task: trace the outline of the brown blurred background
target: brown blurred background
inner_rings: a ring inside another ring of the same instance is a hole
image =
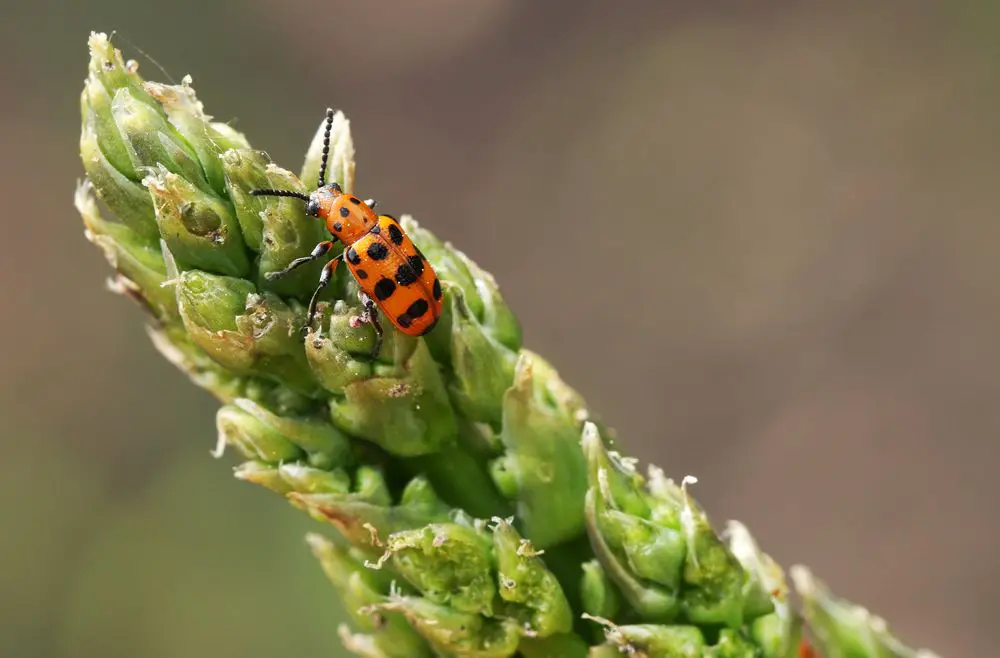
[[[4,297],[0,337],[0,655],[53,657],[334,656],[339,608],[301,540],[312,525],[278,498],[230,479],[228,465],[210,459],[216,405],[153,352],[133,304],[102,289],[109,267],[85,240],[71,201],[78,161],[78,105],[90,29],[108,31],[148,78],[166,80],[147,53],[177,80],[189,72],[210,114],[234,124],[284,165],[295,170],[325,107],[331,103],[351,117],[358,157],[358,185],[391,212],[412,214],[494,273],[524,324],[527,344],[551,359],[640,458],[701,479],[694,491],[718,522],[740,518],[783,564],[808,563],[839,592],[878,611],[910,643],[932,647],[948,658],[991,655],[1000,578],[997,468],[1000,464],[1000,193],[1000,52],[996,41],[1000,4],[972,0],[821,3],[531,2],[444,0],[361,2],[204,3],[64,2],[9,2],[0,31],[0,197],[4,205],[0,260]]]

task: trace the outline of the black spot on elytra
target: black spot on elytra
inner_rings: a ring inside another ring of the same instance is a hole
[[[403,234],[399,227],[394,224],[389,224],[388,229],[389,236],[391,241],[397,246],[403,244]]]
[[[359,255],[353,247],[349,247],[346,252],[346,257],[349,263],[356,265],[360,264],[361,260]]]
[[[405,313],[397,316],[396,321],[398,325],[404,328],[410,327],[412,323],[412,318],[407,314]]]
[[[368,272],[363,269],[359,269],[361,268],[355,270],[355,274],[356,274],[358,278],[363,280],[368,278]]]
[[[388,255],[388,250],[384,245],[379,242],[374,242],[367,248],[367,254],[370,259],[377,261],[384,260]]]
[[[377,235],[381,233],[381,227],[377,225],[374,225],[370,230],[371,233]]]
[[[352,203],[356,205],[360,205],[361,204],[361,200],[359,198],[355,197],[350,197],[351,204]]]
[[[433,296],[435,300],[440,300],[442,296],[442,289],[441,284],[439,279],[435,278],[433,285],[432,292]]]
[[[393,294],[396,288],[396,284],[392,280],[382,277],[375,285],[373,289],[376,297],[380,300],[386,300]]]
[[[341,206],[339,212],[341,216],[342,217],[347,218],[350,214],[350,209],[345,206]]]
[[[343,226],[341,222],[334,222],[333,227],[334,231],[338,232],[342,230]]]
[[[395,278],[398,283],[403,286],[408,286],[417,281],[418,277],[408,263],[403,263],[398,266],[395,274]]]
[[[418,277],[422,274],[424,270],[423,258],[419,255],[410,256],[407,261],[410,266],[414,271]]]
[[[429,305],[427,301],[423,299],[417,299],[407,308],[406,315],[407,315],[413,318],[418,318],[424,315],[429,309]]]

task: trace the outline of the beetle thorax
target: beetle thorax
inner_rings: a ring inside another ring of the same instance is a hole
[[[318,208],[317,216],[325,221],[328,231],[345,245],[349,245],[356,241],[369,232],[377,223],[377,215],[371,208],[360,199],[352,195],[339,194],[326,188],[322,188],[311,195],[311,200],[315,198]]]

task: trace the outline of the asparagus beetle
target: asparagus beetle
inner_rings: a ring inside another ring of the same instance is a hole
[[[292,261],[282,270],[267,274],[268,279],[280,278],[298,267],[322,257],[330,252],[338,240],[344,247],[343,251],[325,265],[308,307],[307,327],[311,327],[316,313],[319,294],[329,283],[339,263],[343,260],[361,289],[361,297],[367,321],[371,323],[377,335],[372,355],[378,355],[382,342],[383,330],[377,318],[376,308],[402,333],[412,336],[424,336],[436,326],[442,311],[442,286],[431,265],[406,234],[394,216],[375,213],[376,202],[372,199],[364,200],[344,192],[338,183],[325,181],[334,111],[327,108],[322,159],[317,188],[308,195],[291,190],[265,189],[250,190],[250,195],[298,198],[306,202],[305,213],[324,221],[332,239],[318,243],[310,254]]]

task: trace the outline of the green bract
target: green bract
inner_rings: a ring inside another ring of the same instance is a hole
[[[340,545],[311,533],[308,543],[346,605],[352,626],[339,629],[345,648],[368,658],[452,656],[508,657],[651,656],[729,658],[797,658],[803,621],[788,603],[783,573],[738,523],[721,539],[689,492],[693,477],[676,484],[654,467],[641,477],[632,461],[609,449],[609,433],[593,421],[585,402],[542,357],[523,348],[520,326],[491,275],[424,225],[401,213],[401,224],[437,271],[444,291],[444,312],[436,329],[423,339],[401,335],[388,326],[381,354],[372,359],[373,329],[362,321],[357,286],[343,268],[322,294],[317,323],[304,337],[306,306],[323,264],[317,261],[273,281],[267,278],[326,238],[323,224],[307,215],[299,199],[251,196],[253,189],[275,188],[307,193],[316,182],[323,154],[322,127],[312,135],[299,176],[276,165],[241,134],[207,116],[187,77],[180,86],[145,82],[103,34],[93,34],[83,95],[80,152],[87,177],[74,197],[89,237],[115,270],[111,288],[138,301],[149,314],[151,339],[163,355],[218,400],[216,457],[228,451],[247,460],[235,467],[235,477],[274,492],[343,536]],[[881,621],[833,598],[803,570],[794,572],[816,643],[825,658],[919,656],[888,635]],[[333,120],[327,167],[328,178],[353,193],[355,161],[349,121],[339,112]]]
[[[906,646],[890,633],[886,622],[862,607],[850,603],[832,595],[823,583],[815,578],[806,567],[797,566],[792,568],[791,575],[804,604],[804,616],[815,639],[814,644],[822,658],[851,658],[858,656],[877,658],[937,658],[936,654],[927,650],[914,650]]]

